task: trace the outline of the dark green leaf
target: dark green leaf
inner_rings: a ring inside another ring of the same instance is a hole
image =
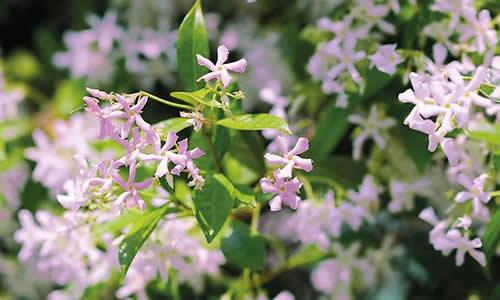
[[[254,182],[264,175],[265,171],[264,157],[264,147],[261,138],[257,132],[249,131],[238,131],[232,138],[231,147],[224,157],[223,164],[224,172],[232,182],[239,184],[249,184]],[[248,149],[253,149],[249,153]]]
[[[208,174],[205,179],[205,184],[202,190],[196,190],[193,194],[194,212],[197,220],[209,244],[212,241],[221,229],[229,215],[232,209],[235,198],[235,192],[234,187],[228,179],[223,174]]]
[[[119,260],[122,271],[124,277],[135,256],[143,244],[155,228],[160,220],[167,214],[177,212],[179,209],[166,206],[163,207],[154,209],[154,210],[146,212],[139,218],[135,222],[119,246]]]
[[[346,108],[338,108],[333,100],[326,106],[320,114],[316,127],[316,132],[311,141],[311,155],[314,160],[320,160],[326,158],[337,145],[345,134],[349,127],[348,117],[351,113],[354,107],[366,99],[374,95],[390,82],[391,77],[374,69],[366,71],[366,86],[361,90],[365,90],[362,95],[356,94],[349,95],[349,106]]]
[[[248,268],[253,271],[257,271],[263,269],[265,262],[265,239],[259,235],[251,235],[249,226],[238,221],[233,221],[232,226],[232,232],[228,237],[223,239],[221,248],[228,262],[243,268]]]
[[[196,53],[208,58],[209,56],[209,44],[208,35],[205,26],[200,0],[197,0],[180,25],[177,44],[177,65],[181,80],[186,90],[190,91],[194,91],[202,86],[197,80],[208,71],[197,64]]]
[[[500,209],[497,209],[492,216],[490,221],[486,226],[484,234],[482,239],[483,245],[482,249],[487,258],[487,262],[489,262],[495,253],[500,241]]]
[[[217,121],[216,124],[222,126],[233,129],[242,130],[254,130],[273,129],[277,129],[285,133],[290,133],[287,122],[282,119],[276,116],[268,114],[244,114],[246,115],[241,115],[227,118]]]

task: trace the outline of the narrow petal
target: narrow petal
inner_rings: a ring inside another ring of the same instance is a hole
[[[198,64],[207,68],[212,71],[215,71],[216,69],[215,65],[208,59],[198,54],[196,55]]]
[[[226,64],[223,65],[224,68],[233,72],[240,73],[241,73],[245,72],[247,65],[247,61],[244,59],[243,59],[238,60],[238,61]]]

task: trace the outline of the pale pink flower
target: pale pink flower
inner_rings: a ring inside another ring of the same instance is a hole
[[[300,198],[297,194],[301,188],[302,184],[296,177],[289,180],[285,180],[284,178],[277,176],[277,172],[275,172],[273,178],[274,179],[266,178],[262,178],[260,181],[261,188],[264,193],[271,193],[276,195],[270,200],[269,204],[272,211],[277,211],[281,210],[283,203],[293,209],[297,209],[300,199]]]
[[[275,165],[285,166],[277,172],[276,176],[280,178],[292,178],[292,171],[294,168],[303,170],[309,173],[313,168],[311,159],[305,159],[299,156],[301,154],[305,152],[309,149],[309,143],[308,139],[303,137],[299,138],[295,146],[290,150],[288,150],[289,145],[287,139],[281,136],[276,137],[281,154],[281,156],[275,154],[267,153],[265,154],[265,158],[270,164]]]
[[[357,134],[353,142],[353,157],[356,161],[360,159],[363,145],[368,138],[373,138],[375,142],[379,148],[384,149],[386,144],[386,140],[383,136],[382,132],[395,125],[395,121],[393,118],[385,117],[383,116],[375,105],[371,105],[369,116],[366,119],[364,116],[357,114],[350,115],[348,118],[349,122],[356,124],[361,128],[360,134]]]
[[[239,73],[243,73],[246,69],[247,63],[245,59],[241,59],[235,62],[231,63],[224,64],[227,60],[229,55],[229,51],[224,45],[220,45],[217,50],[218,56],[216,63],[214,64],[209,60],[198,54],[196,56],[199,64],[209,69],[211,72],[201,77],[198,81],[202,80],[209,81],[215,79],[219,79],[222,83],[224,87],[227,87],[230,83],[232,79],[228,71]]]
[[[378,48],[376,53],[370,56],[369,57],[371,62],[371,66],[375,65],[378,70],[387,74],[392,75],[396,72],[396,68],[399,63],[401,63],[401,58],[396,50],[396,44],[390,44],[388,45],[383,45]]]
[[[488,192],[484,192],[486,180],[488,179],[488,174],[483,174],[479,176],[472,181],[465,174],[460,174],[458,177],[458,182],[465,187],[468,191],[463,191],[458,193],[455,197],[455,201],[458,203],[463,203],[468,200],[472,200],[473,214],[477,216],[484,214],[482,212],[488,209],[483,205],[488,203],[491,198],[491,196]]]

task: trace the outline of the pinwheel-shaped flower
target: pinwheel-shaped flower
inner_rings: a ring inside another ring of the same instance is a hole
[[[296,144],[292,149],[293,150],[288,151],[288,140],[282,136],[278,136],[276,140],[282,156],[274,154],[268,153],[265,154],[265,158],[270,164],[275,165],[284,165],[284,168],[280,169],[276,174],[276,177],[283,178],[292,178],[292,168],[301,169],[309,173],[313,168],[311,159],[305,159],[297,156],[305,152],[309,149],[309,143],[308,139],[303,137],[299,138]]]
[[[205,75],[198,79],[198,81],[202,80],[209,81],[216,79],[220,79],[224,87],[227,87],[230,83],[232,79],[228,71],[239,73],[243,73],[246,69],[247,63],[245,59],[241,59],[235,62],[231,63],[224,64],[227,60],[229,55],[229,51],[224,45],[220,45],[217,50],[218,56],[216,63],[214,64],[206,58],[198,54],[196,55],[197,57],[198,64],[207,68],[211,71]]]

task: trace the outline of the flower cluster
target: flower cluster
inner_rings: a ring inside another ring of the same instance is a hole
[[[49,189],[52,194],[56,195],[61,192],[66,181],[71,179],[79,174],[80,168],[75,162],[74,157],[76,155],[93,159],[97,159],[111,155],[110,153],[104,153],[101,155],[90,146],[91,142],[96,140],[98,131],[95,125],[95,120],[90,114],[74,114],[69,121],[59,120],[55,121],[49,129],[51,134],[47,134],[41,129],[36,129],[33,133],[33,139],[36,146],[25,149],[25,157],[36,162],[36,166],[33,172],[33,179],[40,182]]]
[[[368,57],[364,50],[358,50],[360,42],[367,39],[374,30],[387,34],[395,34],[395,27],[384,19],[391,11],[391,4],[376,4],[371,0],[357,0],[348,14],[338,21],[333,21],[328,18],[318,19],[317,26],[320,30],[333,34],[333,39],[320,43],[316,52],[309,61],[307,68],[314,79],[322,81],[322,89],[324,93],[329,94],[335,93],[337,97],[337,107],[347,107],[348,98],[345,86],[349,81],[359,85],[363,81],[356,65],[367,58],[382,72],[393,74],[397,65],[402,61],[395,49],[397,45],[386,45],[379,47],[376,53]],[[395,6],[395,13],[399,12],[399,6]]]
[[[99,90],[87,89],[93,97],[84,97],[88,111],[96,116],[100,125],[99,138],[109,138],[121,145],[126,154],[115,160],[103,160],[89,166],[83,157],[76,157],[80,165],[80,174],[72,180],[65,183],[65,189],[68,195],[59,195],[58,199],[63,206],[70,209],[77,209],[95,199],[106,202],[113,202],[116,207],[138,207],[142,209],[147,205],[139,193],[151,186],[153,179],[149,178],[137,181],[137,169],[152,163],[157,163],[156,170],[154,174],[156,178],[165,177],[169,185],[173,186],[173,175],[179,176],[183,172],[188,173],[188,177],[191,178],[190,185],[198,189],[202,188],[204,180],[193,160],[202,156],[204,152],[198,147],[188,151],[188,139],[179,140],[176,133],[172,131],[168,133],[166,140],[162,145],[158,131],[143,119],[141,115],[143,109],[147,102],[148,98],[137,94],[128,95],[120,94],[108,94]],[[128,169],[128,175],[125,180],[120,173],[123,168]],[[102,101],[110,104],[101,108],[99,105]]]
[[[489,151],[483,142],[472,141],[467,132],[484,128],[488,123],[488,115],[496,116],[497,105],[481,87],[485,84],[489,84],[496,76],[491,73],[495,66],[494,48],[497,40],[497,33],[487,10],[476,11],[471,1],[463,1],[458,5],[454,5],[447,1],[436,1],[431,9],[445,14],[445,18],[426,27],[424,33],[438,41],[433,47],[433,59],[425,57],[425,65],[421,71],[409,73],[409,77],[412,87],[399,95],[399,102],[414,104],[413,108],[403,123],[412,129],[428,135],[428,150],[434,152],[439,145],[450,164],[447,170],[449,180],[455,184],[457,192],[453,199],[463,216],[459,218],[450,215],[442,221],[438,220],[431,207],[421,212],[421,218],[435,226],[430,235],[430,241],[434,248],[447,256],[453,249],[457,249],[456,265],[462,265],[464,258],[464,252],[468,252],[482,265],[487,264],[484,255],[477,248],[481,248],[481,241],[479,237],[471,241],[468,237],[474,229],[478,229],[489,220],[490,213],[486,205],[491,198],[488,188],[496,180],[487,174],[488,169],[486,165]],[[400,211],[403,203],[413,204],[404,199],[401,190],[416,192],[429,184],[422,180],[410,186],[404,186],[394,181],[391,185],[391,194],[401,200],[391,203],[389,208],[393,211]],[[477,67],[469,56],[472,52],[479,54],[483,62]],[[455,56],[461,55],[461,61],[456,60],[446,63],[449,53]],[[479,226],[471,228],[473,222]],[[455,29],[461,34],[455,35]]]
[[[111,79],[116,63],[120,59],[124,59],[126,68],[129,73],[137,75],[143,85],[150,86],[158,79],[167,82],[171,81],[171,73],[175,67],[176,55],[174,47],[178,32],[169,30],[168,26],[159,24],[159,28],[141,25],[137,26],[123,27],[118,24],[119,17],[124,17],[128,22],[133,23],[133,21],[111,9],[101,19],[94,15],[88,16],[87,21],[89,28],[82,31],[69,31],[64,34],[64,41],[69,50],[62,52],[55,53],[53,61],[58,68],[69,68],[72,77],[87,77],[91,83],[107,82]],[[157,23],[163,23],[163,19]]]
[[[189,232],[195,224],[192,220],[186,220],[169,218],[163,221],[153,233],[150,238],[137,255],[132,263],[122,286],[117,292],[117,297],[123,299],[135,295],[142,299],[146,299],[146,288],[148,283],[157,278],[158,273],[163,281],[168,281],[168,270],[172,268],[177,271],[177,280],[183,283],[187,283],[198,291],[203,290],[204,278],[205,274],[214,278],[220,274],[219,267],[225,262],[224,257],[220,250],[211,250],[204,248],[202,243],[198,237],[189,236]]]

